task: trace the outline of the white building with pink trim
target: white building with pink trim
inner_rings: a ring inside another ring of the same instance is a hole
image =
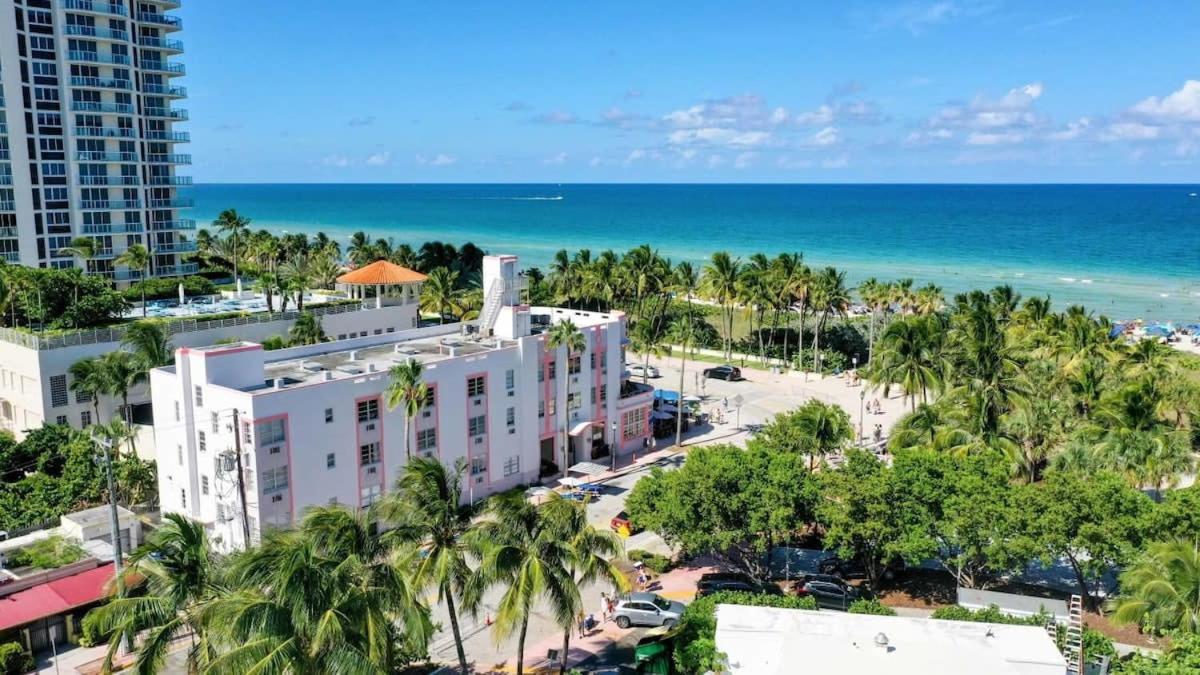
[[[649,440],[652,388],[629,381],[625,368],[625,316],[620,312],[595,312],[521,304],[523,281],[515,256],[488,256],[484,262],[485,307],[478,322],[432,326],[272,351],[250,342],[178,350],[175,365],[151,372],[161,507],[164,512],[178,512],[205,523],[218,547],[225,551],[243,547],[243,515],[255,542],[265,527],[289,525],[311,506],[338,503],[361,508],[378,500],[391,487],[406,461],[406,435],[413,456],[436,457],[451,467],[461,460],[466,466],[463,500],[475,500],[561,471],[565,445],[567,467],[583,461],[608,465],[614,445],[618,458],[642,449]],[[415,359],[420,362],[431,394],[410,427],[401,408],[387,410],[384,394],[392,365]],[[568,358],[565,348],[548,349],[547,332],[554,323],[569,319],[582,331],[587,349]],[[241,443],[245,509],[240,494],[235,449]]]

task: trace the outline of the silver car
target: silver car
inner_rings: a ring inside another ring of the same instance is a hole
[[[677,624],[686,606],[682,602],[668,600],[654,593],[644,592],[636,592],[623,597],[618,601],[613,619],[620,628],[625,629],[631,626],[662,626],[670,628]]]

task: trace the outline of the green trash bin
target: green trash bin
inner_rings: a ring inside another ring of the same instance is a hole
[[[639,645],[635,648],[635,663],[638,673],[658,675],[669,675],[671,671],[670,654],[666,645],[661,642],[653,642]]]

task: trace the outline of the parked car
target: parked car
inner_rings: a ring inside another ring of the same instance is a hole
[[[632,376],[652,378],[658,378],[661,376],[660,372],[655,366],[640,364],[630,364],[627,368]]]
[[[620,628],[625,629],[635,625],[642,626],[660,626],[671,628],[677,624],[686,606],[682,602],[668,600],[654,593],[644,592],[635,592],[623,597],[618,600],[614,614],[614,620]]]
[[[822,560],[818,565],[818,572],[839,577],[843,579],[863,579],[867,577],[865,568],[861,561],[855,558],[847,560],[842,559],[835,555]],[[895,578],[896,572],[903,567],[902,561],[885,566],[881,574],[881,578],[889,581]]]
[[[710,379],[720,379],[728,381],[737,381],[743,379],[739,368],[731,365],[722,365],[708,368],[703,371],[703,377]]]
[[[626,511],[621,511],[611,519],[610,524],[611,529],[619,533],[624,529],[631,535],[637,533],[641,529],[636,527],[632,522]]]
[[[836,576],[824,574],[807,575],[803,580],[797,582],[793,587],[794,594],[804,597],[813,597],[820,608],[847,610],[850,605],[861,597],[860,591]]]
[[[721,591],[738,591],[759,594],[767,594],[778,595],[782,594],[778,586],[774,584],[765,584],[757,582],[746,574],[734,572],[718,572],[703,574],[697,584],[697,597],[703,597]]]

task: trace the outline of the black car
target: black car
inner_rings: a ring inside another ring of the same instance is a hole
[[[866,570],[861,561],[857,559],[844,560],[835,555],[818,562],[818,571],[822,574],[832,575],[845,579],[863,579],[867,577]],[[893,580],[900,564],[893,564],[885,567],[880,574],[884,580]]]
[[[737,381],[742,379],[740,368],[730,365],[722,365],[708,368],[703,371],[703,377],[711,379],[720,379],[728,381]]]
[[[841,579],[832,575],[820,574],[807,576],[793,586],[793,592],[802,597],[813,597],[819,607],[846,611],[852,603],[861,597],[859,590],[847,584]]]
[[[702,575],[697,585],[697,597],[703,597],[721,591],[736,591],[760,594],[767,594],[778,595],[782,593],[775,584],[764,584],[757,582],[747,575],[734,572],[717,572]]]

